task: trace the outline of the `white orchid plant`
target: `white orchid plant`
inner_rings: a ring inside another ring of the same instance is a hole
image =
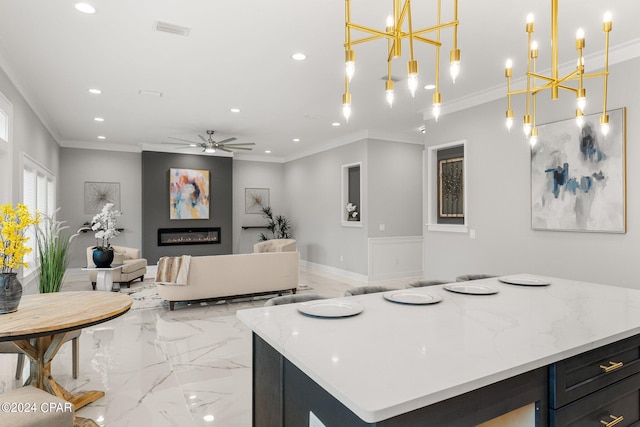
[[[348,203],[346,207],[347,211],[348,220],[352,221],[356,221],[358,220],[358,216],[357,205],[353,204],[354,203]]]
[[[116,228],[117,219],[121,214],[121,212],[117,210],[112,210],[114,203],[106,203],[101,211],[93,217],[91,229],[96,232],[95,237],[97,241],[95,248],[103,250],[109,250],[110,246],[109,240],[119,234],[119,232]]]

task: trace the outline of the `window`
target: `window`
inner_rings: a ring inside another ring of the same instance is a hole
[[[12,157],[12,144],[11,139],[12,113],[13,109],[12,105],[4,95],[0,91],[0,204],[12,203],[13,162]]]
[[[51,172],[31,159],[25,156],[23,170],[23,202],[28,208],[33,215],[36,211],[46,215],[52,215],[55,210],[55,178]],[[29,266],[23,273],[23,277],[35,271],[37,257],[35,249],[35,231],[31,227],[27,233],[29,239],[28,244],[33,250],[25,256],[25,260]]]
[[[466,141],[458,141],[428,148],[428,156],[426,168],[428,181],[427,186],[427,226],[430,231],[468,232],[468,212],[466,200],[467,185],[466,174]]]
[[[362,163],[355,163],[342,166],[342,191],[341,220],[343,226],[362,227],[363,200],[362,193],[361,171]]]

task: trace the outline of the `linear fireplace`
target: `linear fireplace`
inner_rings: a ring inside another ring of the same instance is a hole
[[[220,244],[220,227],[201,227],[199,228],[162,228],[157,230],[158,246],[183,245]]]

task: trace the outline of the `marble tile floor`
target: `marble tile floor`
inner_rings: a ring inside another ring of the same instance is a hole
[[[234,316],[238,309],[262,306],[265,300],[244,298],[215,304],[183,306],[172,312],[164,307],[131,310],[124,315],[108,322],[84,329],[80,339],[80,375],[74,380],[71,373],[71,344],[64,344],[52,364],[53,377],[64,387],[71,391],[102,390],[107,393],[104,397],[78,411],[79,416],[95,420],[99,425],[113,427],[146,426],[150,427],[189,426],[203,426],[246,427],[251,425],[251,332]],[[300,283],[309,287],[305,292],[314,292],[326,297],[341,297],[346,289],[363,284],[341,280],[301,270]],[[0,392],[18,387],[21,382],[14,379],[17,355],[0,355]],[[65,280],[62,291],[91,290],[85,275],[69,275]],[[375,283],[393,288],[404,288],[415,277]],[[28,375],[26,366],[23,378]]]

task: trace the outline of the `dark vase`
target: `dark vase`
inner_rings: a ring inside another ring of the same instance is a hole
[[[17,311],[23,291],[22,286],[17,277],[17,273],[2,273],[0,276],[0,315]]]
[[[93,261],[96,267],[100,268],[104,268],[109,267],[113,261],[114,257],[114,253],[113,249],[94,248],[92,257]]]

